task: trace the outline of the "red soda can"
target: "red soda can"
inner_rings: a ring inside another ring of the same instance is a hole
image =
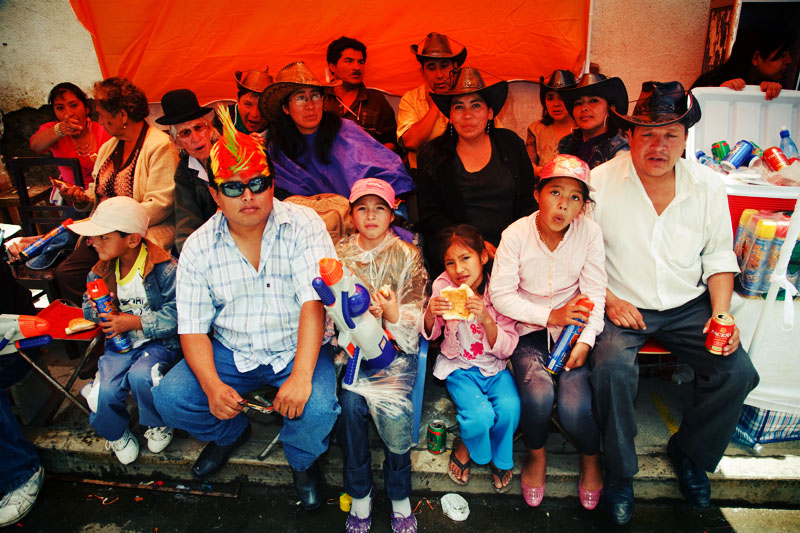
[[[789,161],[783,152],[777,147],[772,147],[764,150],[763,160],[766,162],[767,166],[771,171],[776,172],[790,164]]]
[[[712,317],[709,327],[705,344],[708,351],[713,354],[718,355],[722,355],[724,347],[728,342],[734,331],[734,317],[728,313],[718,313]]]

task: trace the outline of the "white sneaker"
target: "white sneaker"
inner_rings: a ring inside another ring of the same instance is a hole
[[[99,391],[99,387],[95,387],[95,382],[93,381],[88,383],[81,389],[80,394],[86,399],[88,407],[91,411],[95,413],[97,412],[97,408]]]
[[[25,483],[13,491],[6,494],[0,501],[0,528],[12,525],[27,515],[35,502],[42,485],[44,477],[44,469],[40,466],[37,472],[32,475]]]
[[[159,453],[165,449],[172,441],[174,434],[174,429],[166,427],[150,427],[145,433],[144,435],[148,442],[148,449],[153,453]]]
[[[127,428],[121,438],[115,441],[106,441],[105,448],[113,450],[118,460],[124,465],[126,465],[132,462],[138,457],[139,451],[139,444],[135,436]]]

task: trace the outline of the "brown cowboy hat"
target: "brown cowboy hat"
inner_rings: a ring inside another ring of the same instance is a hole
[[[463,65],[467,54],[467,50],[465,46],[455,40],[449,39],[446,35],[433,32],[431,32],[418,44],[414,44],[410,46],[411,51],[415,54],[420,62],[430,59],[452,59],[457,66]],[[456,53],[451,43],[460,48]]]
[[[506,99],[508,91],[508,83],[474,67],[462,67],[451,72],[451,89],[444,93],[430,93],[435,104],[445,116],[449,118],[451,102],[454,96],[478,93],[481,97],[493,111],[495,118],[502,108]],[[495,82],[488,86],[484,80],[484,76]]]
[[[580,78],[576,86],[569,88],[558,89],[558,93],[565,104],[570,115],[572,117],[574,102],[579,98],[585,96],[598,96],[604,99],[608,102],[609,106],[613,105],[621,114],[627,113],[628,105],[628,95],[624,84],[619,77],[615,77],[609,78],[602,74],[596,73],[585,73]]]
[[[648,81],[643,83],[639,99],[636,102],[632,115],[628,116],[612,110],[609,116],[612,121],[622,130],[630,129],[635,126],[664,126],[676,123],[681,123],[688,129],[700,120],[701,114],[699,103],[690,91],[685,91],[681,83],[677,81],[665,82]]]
[[[262,114],[270,120],[274,120],[281,112],[281,103],[284,98],[299,88],[310,87],[322,89],[339,85],[343,82],[339,80],[329,83],[320,82],[303,61],[288,64],[276,74],[275,82],[265,88],[259,97],[259,107]]]
[[[543,81],[545,77],[541,76],[539,82],[540,86],[539,93],[540,101],[543,107],[545,106],[545,98],[548,92],[573,87],[577,85],[577,81],[573,73],[568,70],[554,70],[547,82]]]
[[[273,82],[272,76],[268,73],[269,67],[268,67],[263,71],[254,70],[236,71],[234,75],[236,82],[238,88],[257,93],[261,93],[265,88]]]

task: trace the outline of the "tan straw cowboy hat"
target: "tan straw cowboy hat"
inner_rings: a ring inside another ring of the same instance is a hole
[[[284,98],[298,89],[305,87],[310,87],[322,89],[339,85],[343,82],[339,80],[329,83],[323,83],[317,78],[303,61],[288,64],[275,75],[275,82],[264,89],[259,98],[259,107],[263,115],[272,120],[279,116],[281,109],[281,103]]]

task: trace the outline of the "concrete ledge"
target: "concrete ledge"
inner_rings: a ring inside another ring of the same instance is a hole
[[[34,441],[48,472],[106,479],[121,478],[158,479],[191,482],[190,467],[204,445],[190,438],[176,438],[164,452],[155,455],[148,451],[143,436],[138,435],[142,448],[139,458],[128,466],[121,465],[92,430],[78,431],[72,429],[56,428],[42,430]],[[800,505],[800,456],[760,457],[743,456],[725,456],[717,473],[710,475],[714,501],[747,501],[752,504]],[[254,423],[254,437],[237,451],[223,470],[211,478],[211,482],[225,483],[236,480],[251,484],[267,486],[286,486],[292,483],[291,473],[280,446],[276,446],[270,455],[262,462],[255,458],[275,434],[278,426],[264,427]],[[473,465],[469,485],[457,487],[446,474],[449,454],[433,455],[420,447],[412,451],[412,483],[415,491],[494,494],[489,467]],[[640,472],[635,479],[636,499],[647,500],[662,499],[681,500],[676,478],[664,450],[659,454],[639,455]],[[577,494],[578,455],[574,453],[552,453],[548,456],[547,479],[547,497],[574,498]],[[323,467],[326,481],[330,487],[341,487],[342,458],[338,448],[334,444],[324,458]],[[373,474],[377,485],[382,487],[382,450],[372,447]],[[512,495],[520,495],[519,477],[524,451],[516,454]]]

